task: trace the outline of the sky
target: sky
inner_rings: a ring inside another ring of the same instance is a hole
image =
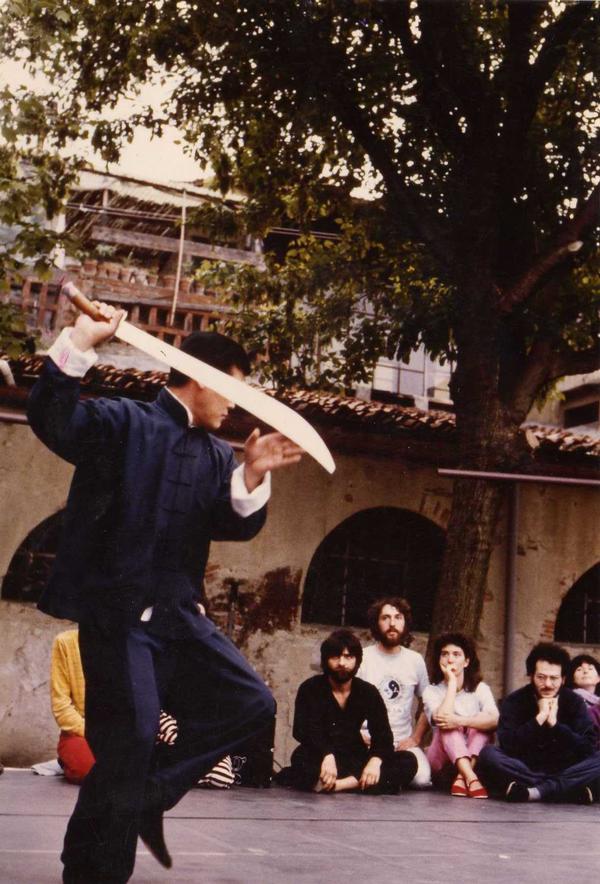
[[[161,138],[151,138],[149,133],[143,129],[138,129],[132,143],[124,146],[119,164],[108,165],[108,171],[144,179],[170,183],[189,182],[202,177],[203,173],[199,165],[183,152],[181,145],[176,143],[180,135],[175,127],[166,127]],[[0,86],[6,84],[14,87],[21,84],[31,86],[35,82],[18,61],[0,63]],[[107,167],[85,142],[79,142],[78,147],[94,167],[104,172]],[[161,91],[156,87],[148,87],[138,99],[137,106],[160,102]],[[123,103],[123,110],[127,107],[134,108],[133,103]]]

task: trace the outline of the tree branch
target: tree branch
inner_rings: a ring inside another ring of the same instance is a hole
[[[433,128],[447,147],[454,150],[465,140],[456,120],[456,106],[450,95],[441,71],[435,67],[433,58],[425,53],[422,46],[414,42],[410,26],[410,4],[406,2],[391,2],[383,1],[376,3],[381,23],[386,26],[390,34],[399,41],[403,54],[418,85],[418,103],[424,110]]]
[[[502,294],[498,303],[499,310],[504,313],[510,313],[514,307],[528,298],[542,278],[571,254],[576,253],[583,244],[579,238],[597,221],[600,204],[600,185],[597,185],[573,219],[564,226],[548,249],[536,262],[513,286]]]
[[[514,156],[527,132],[537,109],[541,93],[564,59],[570,42],[584,24],[592,5],[586,0],[581,0],[569,6],[565,12],[544,31],[544,43],[534,64],[529,64],[530,43],[527,39],[527,29],[535,23],[533,12],[528,17],[525,3],[509,3],[509,47],[512,51],[507,59],[508,86],[510,105],[509,120],[512,119],[511,131],[507,134],[510,140]],[[539,4],[543,13],[545,5]]]
[[[600,369],[600,348],[594,347],[580,351],[576,351],[571,349],[560,351],[555,353],[548,367],[547,376],[547,382],[564,376],[573,375],[586,374],[594,372]]]
[[[506,43],[506,53],[497,76],[499,82],[506,81],[507,109],[505,116],[504,150],[505,190],[507,195],[521,189],[518,183],[514,184],[515,176],[519,182],[526,177],[526,165],[523,161],[522,139],[527,127],[523,127],[523,118],[528,115],[530,106],[525,86],[529,81],[530,75],[529,54],[531,50],[533,30],[546,8],[548,3],[523,1],[518,3],[508,3],[508,35]],[[515,161],[518,156],[519,162]]]
[[[600,369],[600,350],[596,347],[578,351],[566,348],[560,339],[552,337],[540,337],[533,344],[525,360],[512,391],[510,406],[515,419],[520,423],[525,419],[540,390],[547,384],[565,376],[590,373]]]
[[[514,380],[514,386],[512,390],[512,396],[511,409],[516,420],[520,423],[525,419],[538,393],[548,381],[549,366],[554,354],[556,342],[547,337],[535,340],[525,360],[524,364]]]
[[[545,30],[545,40],[538,57],[532,68],[530,76],[530,100],[534,103],[533,113],[543,87],[552,77],[563,60],[567,50],[568,44],[577,34],[584,24],[589,13],[596,6],[592,0],[578,0],[578,2],[570,4],[562,15],[551,25]]]
[[[356,100],[347,90],[338,88],[333,79],[327,91],[332,97],[331,109],[349,131],[354,135],[365,151],[376,170],[380,172],[390,196],[397,201],[399,210],[404,213],[414,234],[426,243],[438,260],[447,266],[449,259],[449,251],[446,234],[439,223],[434,217],[427,202],[410,191],[402,181],[388,145],[374,133]]]
[[[477,65],[472,62],[464,47],[476,45],[476,34],[467,39],[464,22],[461,17],[467,10],[467,5],[458,3],[440,3],[436,0],[418,0],[418,10],[421,21],[423,52],[427,63],[432,64],[433,57],[437,55],[441,62],[440,80],[448,84],[450,93],[471,125],[480,132],[484,120],[494,118],[501,109],[497,97],[491,93]]]
[[[529,2],[508,2],[509,23],[506,54],[497,76],[499,82],[506,81],[507,106],[502,150],[503,192],[509,196],[520,191],[523,183],[529,176],[528,163],[523,159],[528,155],[523,146],[531,124],[536,113],[542,91],[565,57],[568,45],[585,21],[589,11],[587,0],[573,4],[551,25],[544,31],[545,41],[534,64],[529,63],[533,31],[548,6],[548,2]]]
[[[344,52],[323,38],[318,28],[313,27],[310,33],[313,51],[316,45],[320,48],[322,58],[326,58],[329,76],[326,85],[320,84],[322,90],[318,96],[319,100],[328,102],[331,114],[335,115],[361,146],[377,171],[381,174],[389,194],[397,203],[399,212],[403,213],[414,236],[425,242],[439,261],[446,267],[449,262],[449,249],[445,231],[424,198],[420,197],[404,184],[394,159],[394,147],[375,132],[361,104],[356,85],[347,67]]]

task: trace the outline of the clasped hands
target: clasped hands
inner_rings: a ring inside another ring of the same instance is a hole
[[[557,723],[558,703],[558,697],[540,697],[538,700],[538,712],[536,719],[540,725],[546,724],[550,727],[554,727]]]

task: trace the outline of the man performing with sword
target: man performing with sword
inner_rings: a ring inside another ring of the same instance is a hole
[[[249,369],[247,355],[237,343],[217,333],[195,333],[184,340],[185,371],[197,377],[215,376],[213,389],[172,368],[166,389],[150,404],[121,399],[80,400],[79,379],[96,360],[94,347],[116,334],[123,339],[127,330],[149,339],[172,365],[170,348],[123,321],[123,312],[106,305],[88,303],[70,284],[65,291],[88,315],[79,316],[73,328],[64,329],[51,349],[42,374],[31,393],[28,416],[33,430],[52,451],[76,466],[54,571],[39,606],[45,613],[79,622],[80,650],[86,681],[86,736],[97,762],[84,782],[65,836],[63,881],[69,884],[124,884],[132,875],[138,834],[165,868],[172,864],[163,836],[162,817],[219,759],[268,726],[274,716],[274,702],[267,688],[235,647],[197,610],[196,599],[206,565],[210,540],[248,540],[257,534],[265,520],[271,470],[298,462],[302,449],[277,432],[263,436],[255,429],[244,445],[244,464],[236,469],[231,446],[213,436],[235,403],[243,404],[244,390],[261,395],[240,382]],[[160,709],[168,705],[191,737],[170,747],[167,755],[156,742]],[[215,391],[222,379],[233,382],[231,400]],[[314,438],[303,444],[300,431],[294,433],[303,448],[312,449]],[[267,415],[259,401],[253,414]],[[281,425],[281,413],[270,423]]]

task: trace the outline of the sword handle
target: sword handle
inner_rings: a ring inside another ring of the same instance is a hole
[[[106,321],[100,310],[76,287],[74,283],[69,281],[65,282],[63,277],[59,282],[59,293],[67,296],[73,305],[81,312],[87,315],[95,321]]]

